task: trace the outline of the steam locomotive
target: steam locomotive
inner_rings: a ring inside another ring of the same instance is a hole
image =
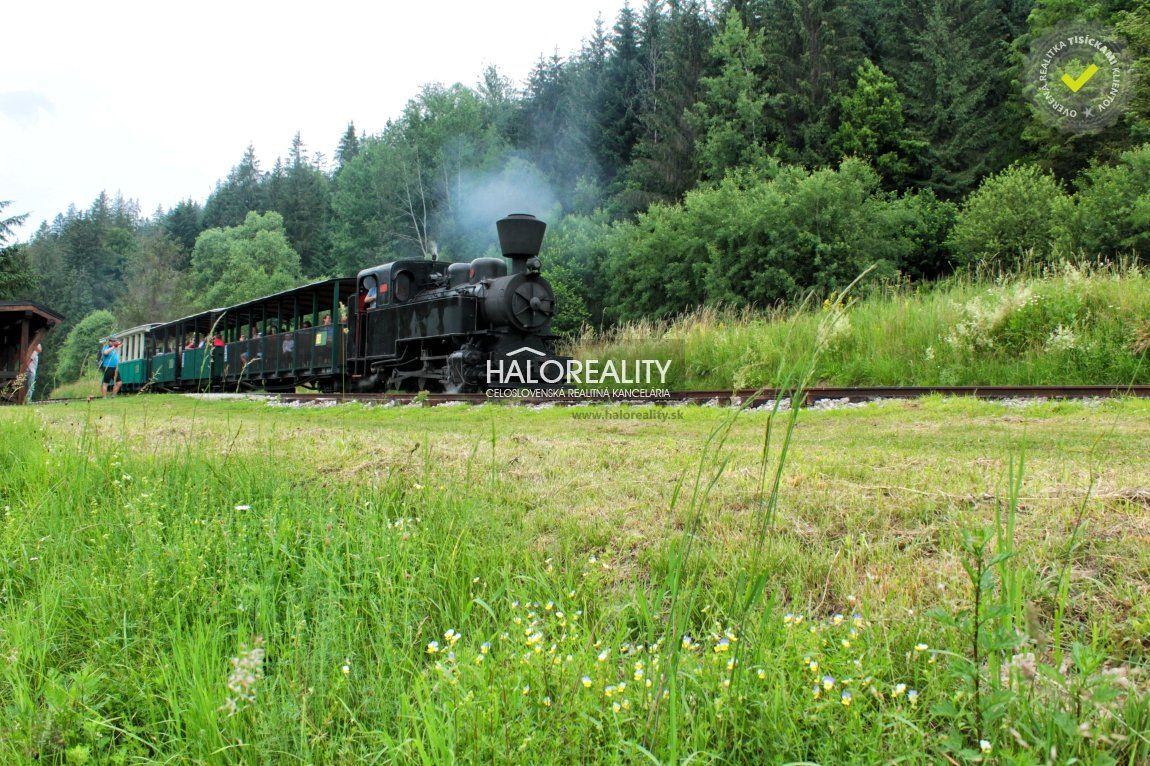
[[[409,391],[474,392],[506,385],[491,372],[502,370],[506,361],[534,370],[551,361],[557,370],[565,360],[554,353],[551,324],[555,311],[555,295],[541,271],[540,251],[547,224],[528,214],[512,214],[495,223],[503,258],[483,257],[464,263],[445,263],[432,259],[401,259],[360,271],[354,278],[327,279],[231,307],[216,309],[173,321],[139,326],[114,335],[122,342],[119,374],[125,391],[238,391],[242,390],[293,391],[299,386],[326,392]]]

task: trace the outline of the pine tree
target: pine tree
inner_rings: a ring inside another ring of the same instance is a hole
[[[722,29],[713,42],[711,54],[719,66],[716,76],[701,78],[702,98],[693,111],[699,134],[698,156],[703,177],[719,180],[731,167],[761,163],[767,158],[772,137],[768,135],[765,115],[768,105],[773,103],[766,89],[762,70],[765,62],[762,32],[753,32],[746,26],[737,10],[733,8],[728,12]]]
[[[679,200],[697,182],[698,170],[695,154],[698,139],[695,120],[690,119],[690,111],[702,97],[701,79],[708,63],[711,31],[699,0],[670,0],[668,14],[662,25],[661,59],[654,93],[648,96],[641,122],[642,133],[630,171],[630,177],[653,199],[667,201]]]
[[[349,121],[346,129],[339,142],[336,153],[337,174],[360,153],[360,143],[356,133],[354,122]]]
[[[640,56],[636,16],[629,4],[625,4],[618,16],[610,42],[610,53],[605,64],[604,85],[600,95],[599,113],[600,127],[594,148],[606,183],[613,183],[630,163],[634,148],[638,140],[643,74]]]
[[[248,212],[265,210],[266,206],[261,189],[263,179],[253,146],[249,145],[238,165],[232,168],[224,182],[218,185],[204,206],[203,221],[205,227],[210,228],[239,225],[244,221]]]
[[[896,82],[869,60],[865,60],[858,68],[855,88],[840,98],[840,122],[832,142],[835,151],[840,155],[861,157],[870,160],[883,178],[888,188],[900,187],[910,173],[919,153],[926,148],[922,143],[912,140],[906,127],[903,103]]]

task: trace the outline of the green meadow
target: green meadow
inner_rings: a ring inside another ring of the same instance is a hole
[[[1077,265],[1064,262],[997,277],[962,275],[927,284],[870,285],[864,278],[852,296],[762,312],[705,307],[667,321],[640,320],[601,331],[586,330],[568,349],[579,358],[666,359],[673,362],[666,386],[673,389],[723,389],[768,387],[795,360],[818,356],[813,381],[832,386],[1085,385],[1150,384],[1150,273],[1135,264]]]
[[[674,763],[1146,763],[1150,756],[1150,401],[1005,404],[941,398],[799,413],[695,407],[658,409],[659,417],[613,417],[636,410],[540,408],[496,406],[290,408],[249,401],[145,396],[0,410],[0,762],[17,764]]]

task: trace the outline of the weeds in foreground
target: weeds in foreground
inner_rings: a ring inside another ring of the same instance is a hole
[[[1058,588],[1034,575],[1012,533],[1023,472],[1017,461],[991,530],[974,529],[954,547],[973,572],[963,604],[934,616],[897,613],[862,597],[826,604],[801,592],[785,597],[776,586],[780,558],[769,529],[759,563],[718,575],[703,565],[711,554],[704,529],[672,538],[692,547],[677,575],[664,556],[639,571],[612,547],[565,545],[541,552],[522,521],[523,501],[497,459],[503,448],[495,435],[466,478],[439,472],[429,456],[413,454],[406,470],[376,482],[344,480],[262,456],[283,454],[280,443],[241,457],[192,438],[177,458],[128,452],[89,427],[74,437],[42,431],[36,412],[0,421],[0,732],[0,761],[98,763],[441,762],[794,762],[1083,761],[1137,763],[1149,756],[1150,703],[1143,669],[1122,662],[1092,619],[1065,612],[1057,663],[1052,633],[1032,630],[1026,604]],[[721,448],[722,430],[678,494],[705,515],[708,495],[733,465]],[[782,424],[774,418],[759,472],[758,523],[766,521],[783,443]],[[668,599],[673,575],[679,577],[677,608]],[[775,404],[776,417],[801,417]]]

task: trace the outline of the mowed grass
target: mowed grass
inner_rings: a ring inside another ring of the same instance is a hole
[[[1052,403],[1023,407],[941,398],[799,415],[771,515],[764,510],[783,438],[784,416],[693,407],[659,410],[664,419],[580,419],[570,410],[508,407],[276,408],[259,403],[155,396],[0,411],[0,762],[9,763],[653,763],[1089,762],[1137,764],[1150,758],[1147,655],[1150,645],[1150,402]]]
[[[841,386],[1069,385],[1122,385],[1150,383],[1150,273],[1136,265],[1077,266],[1061,264],[994,279],[959,276],[924,285],[877,286],[861,284],[870,294],[854,303],[848,315],[827,316],[838,308],[834,302],[763,312],[703,308],[668,322],[639,321],[600,332],[588,331],[568,349],[575,357],[601,359],[666,359],[672,362],[666,385],[674,390],[752,388],[771,384],[796,359],[808,359],[821,347],[813,382]]]

